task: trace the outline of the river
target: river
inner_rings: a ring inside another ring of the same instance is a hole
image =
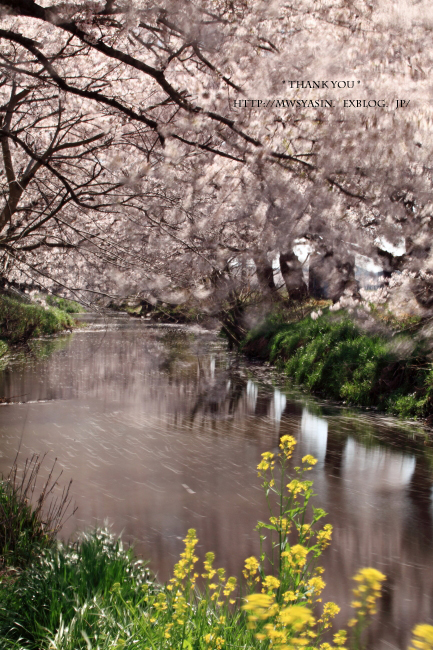
[[[115,317],[87,317],[88,327],[55,339],[49,354],[15,362],[0,374],[0,395],[14,403],[0,405],[0,471],[6,475],[18,451],[20,464],[34,453],[47,453],[46,466],[57,456],[64,483],[73,478],[72,493],[78,509],[61,533],[66,539],[84,529],[109,524],[113,532],[134,543],[135,553],[149,560],[160,581],[168,578],[188,528],[197,529],[200,555],[212,549],[216,554],[216,566],[224,566],[230,575],[239,575],[244,558],[258,553],[257,520],[266,518],[266,509],[255,467],[263,451],[276,450],[280,435],[291,434],[298,439],[294,462],[311,453],[319,460],[311,474],[316,494],[314,504],[325,509],[334,528],[333,542],[322,558],[327,586],[323,598],[337,602],[342,608],[336,624],[344,625],[350,615],[352,577],[360,567],[374,566],[388,576],[377,616],[369,631],[368,650],[407,649],[412,627],[419,622],[433,623],[433,550],[431,446],[423,429],[370,413],[356,413],[317,402],[286,387],[284,381],[270,368],[252,365],[228,351],[225,342],[212,333],[194,327],[160,326],[119,315]]]

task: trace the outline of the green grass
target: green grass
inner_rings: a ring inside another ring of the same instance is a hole
[[[75,301],[67,299],[53,295],[49,295],[46,297],[46,301],[49,306],[56,307],[61,310],[67,313],[71,314],[84,312],[86,311],[82,305]]]
[[[0,569],[7,567],[19,568],[28,565],[38,553],[54,545],[57,534],[61,527],[67,512],[71,504],[69,496],[70,483],[63,491],[62,496],[58,499],[53,498],[53,493],[58,481],[53,476],[55,462],[50,470],[36,501],[32,501],[44,456],[41,460],[38,455],[33,455],[25,464],[20,472],[15,463],[7,477],[0,480]]]
[[[151,591],[153,583],[142,564],[134,562],[130,551],[124,549],[120,541],[113,538],[105,529],[94,533],[82,536],[79,542],[66,546],[59,545],[44,550],[41,555],[27,570],[22,572],[13,580],[6,581],[0,591],[0,638],[8,642],[7,648],[29,648],[35,650],[51,647],[73,650],[87,647],[85,636],[91,637],[100,636],[102,641],[109,639],[111,644],[101,646],[116,648],[115,641],[130,622],[130,609],[137,607],[143,598],[143,585],[147,585]],[[120,617],[115,614],[125,601],[129,603]]]
[[[38,305],[25,303],[13,298],[4,295],[0,295],[0,336],[7,344],[14,345],[26,342],[29,338],[37,336],[53,334],[74,327],[75,323],[74,319],[67,313],[56,307],[45,308]]]
[[[368,334],[364,332],[344,313],[333,315],[327,313],[315,320],[308,317],[297,322],[285,323],[271,318],[247,336],[243,348],[248,354],[256,354],[275,363],[293,380],[315,394],[361,407],[375,407],[405,417],[426,417],[433,412],[433,369],[422,343],[415,344],[412,337],[405,335]],[[398,349],[407,349],[405,354],[398,353]]]

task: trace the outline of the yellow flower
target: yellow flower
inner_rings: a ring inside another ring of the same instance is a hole
[[[323,613],[321,617],[318,622],[323,624],[324,629],[331,627],[331,621],[340,611],[340,607],[332,602],[325,603]]]
[[[345,649],[343,647],[347,640],[347,633],[345,630],[341,630],[335,634],[334,637],[334,644],[343,650]]]
[[[414,637],[411,643],[409,650],[433,650],[433,626],[426,624],[419,624],[413,629],[412,633]]]
[[[309,549],[306,548],[299,544],[290,547],[292,548],[288,551],[284,551],[281,555],[286,561],[289,566],[297,571],[301,571],[301,568],[305,566]]]
[[[278,604],[276,604],[273,595],[262,594],[252,593],[245,599],[245,603],[241,608],[249,612],[248,617],[250,624],[254,627],[255,622],[258,620],[264,620],[273,616],[278,610]]]
[[[317,459],[311,455],[307,455],[302,458],[302,463],[308,464],[312,466],[313,466],[317,463]]]
[[[279,446],[281,451],[280,455],[284,455],[286,459],[290,459],[292,456],[294,448],[296,444],[296,441],[294,437],[289,435],[286,435],[281,437]]]
[[[251,585],[253,576],[257,574],[259,567],[259,561],[253,556],[245,559],[245,567],[243,571],[243,574],[246,579],[248,584]]]
[[[224,568],[220,568],[216,570],[220,581],[224,581],[225,577],[225,570]]]
[[[223,592],[224,596],[229,596],[236,588],[237,581],[235,577],[229,577],[224,587]]]
[[[212,579],[216,572],[213,568],[213,563],[215,558],[215,554],[211,552],[207,552],[205,556],[204,567],[205,573],[201,574],[203,578]]]
[[[318,596],[323,590],[326,585],[322,578],[319,576],[317,576],[312,578],[308,581],[308,585],[311,590],[314,594]]]
[[[329,544],[331,540],[332,534],[333,529],[331,524],[326,524],[322,530],[318,531],[317,536],[317,541],[319,546],[321,550],[324,550]]]
[[[301,481],[298,479],[293,479],[287,486],[288,489],[292,494],[295,498],[299,494],[305,494],[309,489],[312,485],[312,481]]]
[[[376,601],[381,595],[381,583],[387,578],[381,572],[373,568],[363,568],[355,575],[354,580],[359,582],[359,586],[353,590],[355,599],[352,603],[352,607],[357,610],[355,618],[359,620],[368,615],[372,615],[376,613]]]
[[[304,628],[307,625],[314,622],[314,617],[309,609],[301,605],[292,605],[292,606],[282,609],[279,614],[279,619],[283,625],[288,626],[298,632]]]
[[[275,461],[273,460],[274,458],[274,454],[270,452],[265,452],[261,454],[262,458],[261,462],[258,464],[257,468],[259,471],[258,473],[259,477],[262,476],[262,472],[264,472],[271,468],[271,471],[274,467]]]
[[[297,600],[298,600],[298,596],[294,591],[288,590],[290,591],[286,591],[283,596],[284,603],[293,602]]]
[[[280,581],[276,578],[273,576],[266,576],[262,583],[263,585],[263,592],[267,591],[268,594],[272,594],[274,590],[278,589],[280,585]]]

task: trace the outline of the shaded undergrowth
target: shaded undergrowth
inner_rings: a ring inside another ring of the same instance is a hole
[[[243,343],[243,349],[247,354],[272,361],[297,383],[304,386],[314,394],[362,407],[373,407],[405,417],[427,417],[433,414],[433,368],[430,360],[428,347],[422,339],[405,334],[368,333],[362,330],[347,314],[341,312],[336,314],[327,313],[314,320],[310,317],[292,323],[282,322],[278,317],[272,316],[259,327],[249,333]]]

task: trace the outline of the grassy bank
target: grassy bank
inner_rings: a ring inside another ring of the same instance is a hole
[[[26,343],[30,338],[43,335],[54,334],[64,330],[71,330],[75,324],[75,321],[71,315],[65,311],[57,307],[45,307],[35,304],[24,302],[18,299],[5,295],[0,295],[0,339],[2,343],[0,347],[0,354],[7,351],[7,346],[12,346]]]
[[[408,335],[382,331],[375,334],[364,331],[343,312],[328,312],[314,320],[310,317],[291,323],[283,322],[277,317],[270,317],[259,327],[249,332],[242,345],[242,349],[246,354],[273,362],[298,384],[304,386],[314,394],[360,407],[374,407],[403,417],[424,418],[433,415],[433,370],[427,345],[422,339]]]
[[[81,313],[87,311],[78,302],[53,295],[47,295],[46,298],[46,302],[49,306],[57,308],[66,313],[71,314]]]
[[[353,616],[347,628],[329,633],[333,619],[340,610],[336,603],[322,601],[321,594],[325,585],[319,559],[331,539],[331,524],[320,525],[325,511],[307,507],[312,496],[312,482],[306,479],[316,460],[311,456],[304,457],[292,476],[287,472],[296,442],[292,436],[282,436],[277,454],[265,452],[258,468],[270,512],[269,521],[257,523],[261,550],[260,557],[250,557],[245,560],[242,585],[237,585],[235,577],[227,577],[223,568],[214,569],[214,553],[207,552],[203,566],[199,568],[195,548],[198,542],[194,530],[190,529],[184,541],[185,548],[173,570],[173,577],[165,584],[158,584],[143,564],[135,560],[106,530],[83,536],[78,543],[65,545],[55,543],[53,534],[46,530],[47,538],[39,534],[36,541],[37,553],[23,562],[23,555],[17,554],[21,535],[16,535],[15,555],[2,552],[4,564],[0,582],[0,647],[19,650],[116,650],[223,650],[228,649],[259,650],[359,650],[366,647],[366,629],[376,611],[376,605],[385,576],[374,568],[361,569],[355,577]],[[44,520],[24,500],[17,523],[34,528],[35,519],[40,534]],[[419,625],[414,632],[420,647],[432,650],[433,626]],[[12,490],[9,479],[0,483],[0,494],[7,506],[7,495],[19,496],[15,486]],[[323,642],[324,634],[334,642]]]

